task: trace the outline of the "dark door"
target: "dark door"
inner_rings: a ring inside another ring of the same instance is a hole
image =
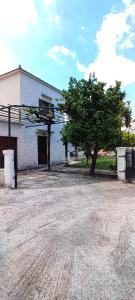
[[[12,137],[8,138],[9,137],[0,136],[0,168],[3,168],[4,166],[4,161],[3,152],[2,152],[3,150],[12,149],[15,151],[15,164],[17,167],[17,139],[16,137]]]
[[[38,164],[47,164],[47,137],[45,136],[38,136]]]

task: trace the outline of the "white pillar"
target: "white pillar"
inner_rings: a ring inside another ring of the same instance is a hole
[[[67,155],[67,159],[69,163],[70,161],[70,152],[68,150]]]
[[[118,180],[123,181],[127,180],[126,179],[126,147],[119,147],[115,150],[117,150],[117,172]]]
[[[4,157],[4,180],[5,186],[11,188],[15,188],[15,178],[14,161],[14,150],[5,150],[3,151]]]

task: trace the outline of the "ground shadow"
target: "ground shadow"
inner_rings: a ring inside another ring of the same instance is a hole
[[[72,173],[65,173],[61,171],[51,171],[53,172],[34,170],[28,170],[30,171],[25,171],[19,172],[18,177],[18,188],[23,189],[41,189],[56,188],[65,187],[80,186],[88,185],[100,182],[116,181],[116,177],[107,176],[103,175],[95,175],[94,177],[87,174],[82,174],[76,173],[70,172]]]

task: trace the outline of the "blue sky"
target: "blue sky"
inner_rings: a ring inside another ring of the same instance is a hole
[[[123,87],[127,93],[127,99],[131,101],[133,111],[135,115],[135,23],[135,1],[131,0],[84,0],[86,1],[77,0],[0,0],[0,74],[17,67],[20,63],[25,70],[27,70],[46,81],[61,89],[67,88],[70,75],[78,79],[83,78],[88,78],[90,72],[96,72],[98,79],[113,85],[116,79],[122,81]]]

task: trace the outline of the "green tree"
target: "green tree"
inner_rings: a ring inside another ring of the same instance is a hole
[[[122,133],[121,146],[126,147],[134,147],[135,145],[135,134],[130,132],[124,132]]]
[[[90,170],[90,174],[94,176],[95,170],[96,162],[98,151],[101,149],[110,148],[116,146],[121,138],[121,128],[125,125],[126,117],[124,117],[128,115],[128,121],[131,114],[129,103],[127,104],[125,101],[125,97],[126,95],[124,91],[121,91],[121,82],[116,81],[115,85],[108,88],[105,88],[106,84],[97,80],[95,74],[91,74],[88,81],[83,79],[78,81],[74,78],[70,78],[68,90],[63,90],[63,98],[62,102],[60,106],[63,111],[65,111],[68,116],[68,122],[62,132],[62,136],[66,135],[68,142],[70,142],[74,145],[83,145],[85,150],[89,153],[92,158],[92,161]]]

